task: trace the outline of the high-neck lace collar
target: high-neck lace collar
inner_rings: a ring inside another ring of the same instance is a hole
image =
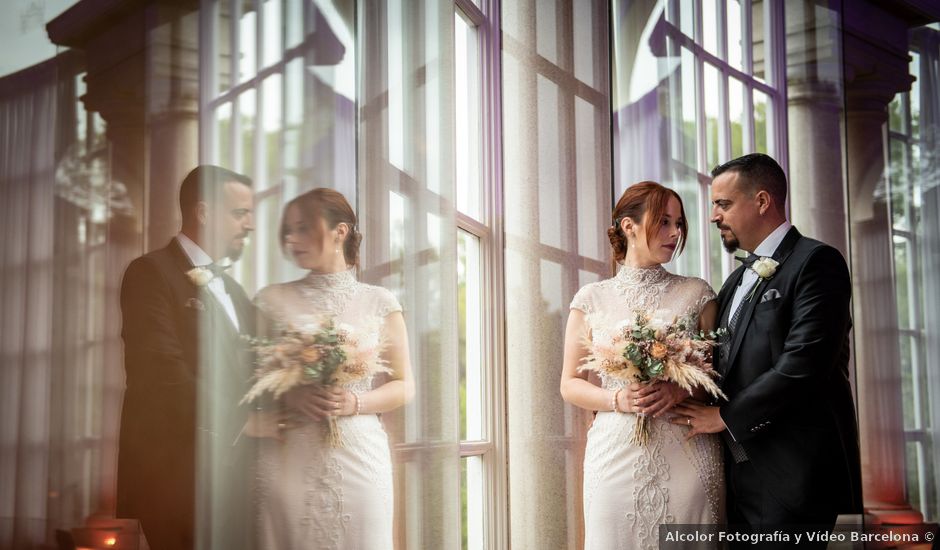
[[[321,273],[311,272],[301,280],[303,286],[313,289],[339,289],[350,288],[357,282],[354,274],[355,268],[332,273]]]
[[[666,279],[668,275],[668,271],[660,264],[656,264],[648,267],[637,267],[625,265],[620,266],[616,278],[623,283],[631,285],[638,284],[654,284],[662,281]]]

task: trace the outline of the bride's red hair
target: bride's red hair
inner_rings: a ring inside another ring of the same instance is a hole
[[[612,248],[615,262],[623,262],[627,251],[627,239],[620,226],[620,222],[625,218],[629,218],[636,224],[643,223],[648,243],[652,235],[655,234],[657,225],[666,211],[669,199],[673,197],[678,200],[683,222],[680,226],[680,239],[678,251],[681,253],[686,243],[688,228],[682,200],[678,193],[655,182],[649,181],[644,181],[628,187],[618,201],[612,213],[612,223],[607,232]]]

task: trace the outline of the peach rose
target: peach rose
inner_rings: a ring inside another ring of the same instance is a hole
[[[659,360],[663,359],[667,354],[668,349],[665,345],[660,342],[654,342],[651,347],[650,353],[653,358]]]

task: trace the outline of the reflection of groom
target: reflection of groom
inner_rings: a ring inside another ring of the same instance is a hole
[[[751,154],[714,168],[712,188],[713,218],[725,248],[732,252],[739,248],[752,252],[725,282],[718,297],[721,326],[730,331],[726,343],[718,350],[718,369],[723,375],[722,388],[730,400],[719,407],[679,406],[676,411],[689,417],[693,433],[722,433],[726,443],[726,480],[728,493],[729,523],[754,527],[797,525],[833,525],[839,513],[861,513],[860,463],[855,412],[848,374],[851,286],[846,262],[836,249],[805,237],[785,220],[787,184],[783,171],[775,161],[764,154]]]
[[[135,259],[126,270],[121,291],[126,380],[120,435],[118,465],[117,517],[138,518],[152,550],[174,550],[198,548],[245,548],[251,543],[248,488],[251,479],[245,444],[231,445],[244,420],[235,409],[251,371],[239,350],[239,333],[251,333],[254,320],[253,306],[241,286],[225,273],[217,261],[238,259],[253,225],[251,181],[246,177],[216,166],[200,166],[189,173],[181,185],[179,197],[183,230],[165,247]]]

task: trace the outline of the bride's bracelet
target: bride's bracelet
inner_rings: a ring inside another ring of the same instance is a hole
[[[360,415],[362,410],[362,398],[360,394],[356,392],[352,392],[356,399],[356,402],[355,415]]]
[[[611,407],[612,411],[618,413],[622,412],[618,406],[618,399],[619,395],[623,388],[619,388],[613,392],[611,400]]]

